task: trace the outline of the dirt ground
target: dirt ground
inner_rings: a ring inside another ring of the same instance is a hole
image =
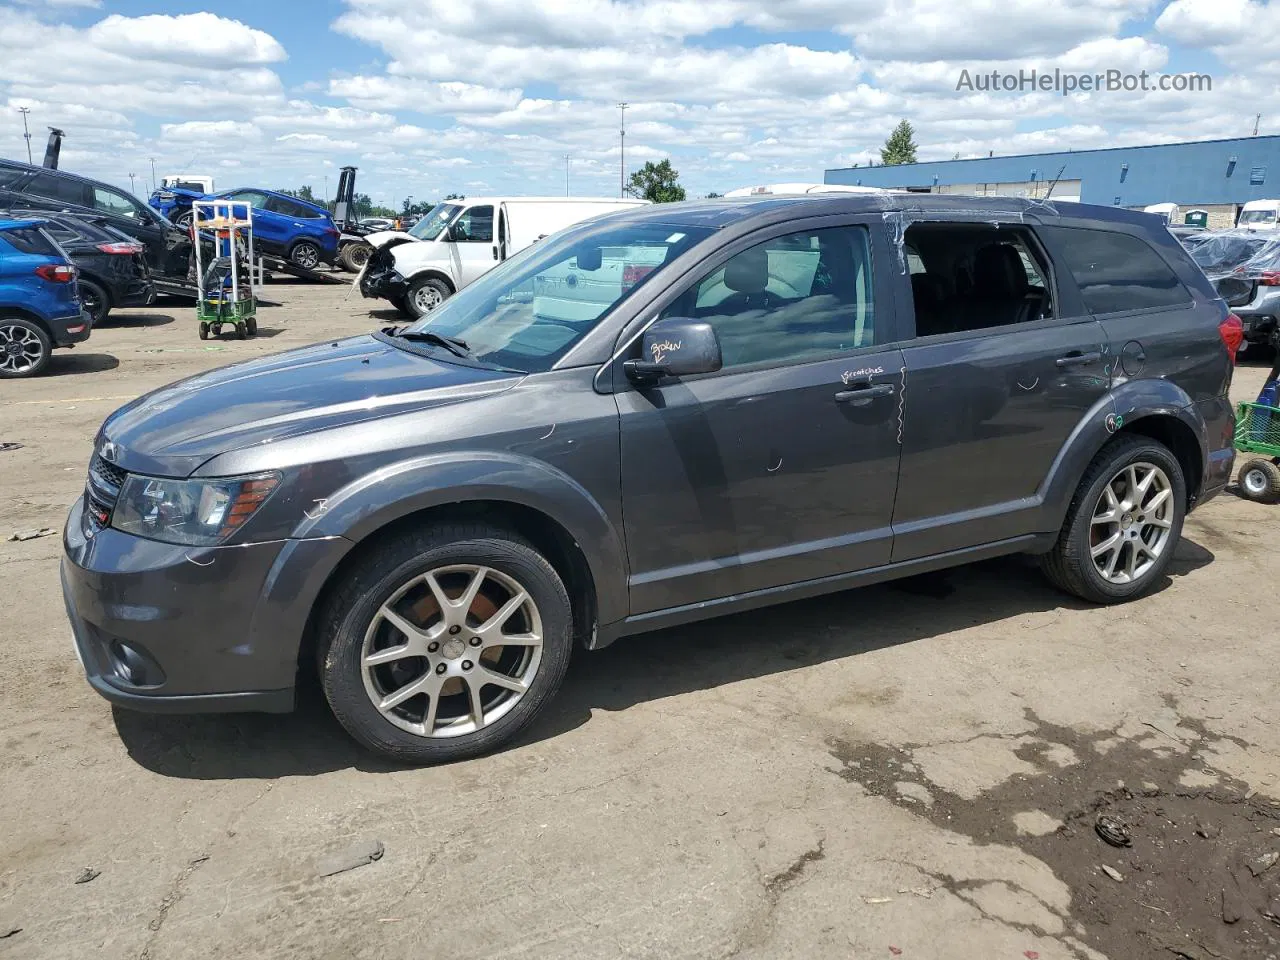
[[[0,442],[23,444],[0,455],[0,941],[0,958],[564,958],[939,958],[1013,960],[1280,958],[1280,780],[1277,595],[1280,510],[1224,495],[1190,518],[1169,578],[1151,598],[1116,609],[1087,608],[1049,589],[1027,563],[1012,559],[626,640],[575,661],[555,708],[516,746],[494,756],[438,769],[390,769],[357,750],[309,692],[293,716],[163,717],[114,712],[86,686],[73,654],[57,580],[58,536],[5,543],[13,530],[60,526],[83,481],[95,429],[106,414],[138,393],[199,370],[388,322],[344,288],[276,284],[257,341],[199,342],[191,309],[176,303],[121,313],[37,381],[0,383]],[[322,878],[322,858],[376,840],[386,851],[375,863]],[[1267,368],[1260,362],[1238,370],[1236,399],[1255,395]],[[1115,818],[1118,843],[1109,845],[1094,828],[1099,814]]]

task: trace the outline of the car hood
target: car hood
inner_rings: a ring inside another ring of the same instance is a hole
[[[210,371],[167,386],[135,400],[109,416],[101,429],[97,444],[114,443],[114,462],[127,471],[165,476],[187,476],[214,456],[251,446],[268,444],[308,433],[453,403],[511,388],[521,378],[504,371],[494,371],[448,362],[401,349],[368,335],[307,347]]]
[[[422,242],[407,232],[390,230],[372,232],[363,239],[373,247],[380,249],[385,246],[408,242]]]

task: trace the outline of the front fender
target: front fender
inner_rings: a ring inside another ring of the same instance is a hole
[[[1114,434],[1148,417],[1167,416],[1175,418],[1193,430],[1203,452],[1208,448],[1205,426],[1196,415],[1192,399],[1176,384],[1162,379],[1128,380],[1119,384],[1087,412],[1060,451],[1038,493],[1042,515],[1037,525],[1038,531],[1046,533],[1060,529],[1081,478],[1089,464]]]
[[[336,491],[317,509],[309,512],[291,535],[298,540],[341,538],[353,546],[386,525],[421,510],[445,504],[487,501],[512,503],[538,511],[560,525],[574,539],[584,555],[595,582],[599,623],[609,623],[627,616],[627,564],[621,540],[604,509],[580,483],[546,463],[509,453],[454,451],[391,464],[358,479]]]

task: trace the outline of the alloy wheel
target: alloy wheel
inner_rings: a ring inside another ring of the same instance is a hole
[[[306,269],[313,269],[318,266],[320,258],[318,249],[310,243],[300,243],[294,249],[291,258],[295,264]]]
[[[540,613],[530,594],[515,578],[487,566],[463,564],[440,567],[416,576],[400,586],[378,610],[365,633],[361,655],[361,670],[365,691],[380,715],[399,728],[423,738],[450,738],[478,732],[508,714],[528,692],[542,660],[543,628]]]
[[[36,333],[24,326],[0,322],[0,370],[15,374],[25,373],[34,370],[43,355],[43,345]]]
[[[1172,483],[1164,470],[1148,461],[1126,465],[1104,487],[1095,507],[1090,522],[1090,552],[1097,572],[1111,584],[1130,584],[1142,579],[1170,546],[1175,507]]]

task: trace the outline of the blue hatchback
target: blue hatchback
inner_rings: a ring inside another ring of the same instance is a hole
[[[77,271],[58,244],[42,227],[40,219],[0,219],[0,378],[8,379],[33,376],[43,371],[54,348],[67,347],[90,337],[91,319],[82,309],[77,287]]]
[[[333,264],[338,252],[339,232],[328,210],[321,206],[276,192],[257,188],[239,188],[205,196],[178,189],[159,191],[150,198],[150,205],[175,222],[183,226],[190,222],[191,202],[197,199],[223,199],[247,202],[252,205],[255,248],[260,252],[283,257],[299,267],[314,269],[322,263]]]

